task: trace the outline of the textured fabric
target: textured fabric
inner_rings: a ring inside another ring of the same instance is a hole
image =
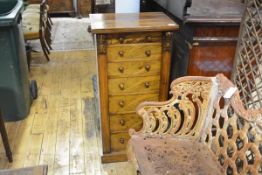
[[[40,9],[40,4],[29,4],[27,7],[27,9]]]
[[[34,8],[28,8],[22,13],[40,13],[40,9]]]
[[[22,18],[22,25],[24,36],[24,37],[26,40],[39,39],[40,22],[40,14],[39,14],[23,13]]]

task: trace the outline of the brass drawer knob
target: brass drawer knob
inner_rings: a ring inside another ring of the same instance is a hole
[[[124,67],[122,66],[118,68],[119,72],[122,73],[124,72]]]
[[[124,138],[120,138],[119,141],[122,145],[123,144],[125,143],[125,139]]]
[[[149,82],[145,82],[145,87],[148,88],[150,87],[150,83]]]
[[[120,57],[123,57],[124,55],[124,51],[119,51],[119,53],[118,53]]]
[[[146,36],[146,41],[151,42],[152,41],[152,37],[150,36]]]
[[[119,122],[121,126],[124,126],[125,124],[125,120],[124,119],[120,119]]]
[[[124,90],[125,89],[124,84],[125,83],[120,83],[119,85],[119,89],[122,90]]]
[[[122,108],[125,106],[125,102],[122,100],[119,102],[119,106]]]
[[[146,64],[145,66],[145,70],[148,71],[150,71],[151,67],[150,64]]]
[[[199,46],[199,42],[194,42],[192,45],[196,47]]]
[[[145,55],[148,57],[152,56],[151,55],[151,51],[150,50],[146,50],[148,51],[145,51]]]
[[[124,42],[124,37],[120,37],[119,40],[119,41],[122,45]]]

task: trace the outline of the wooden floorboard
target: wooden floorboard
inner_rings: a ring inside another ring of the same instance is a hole
[[[129,163],[118,163],[102,165],[100,159],[102,148],[100,129],[99,123],[100,123],[97,107],[98,107],[97,96],[93,86],[93,78],[97,72],[96,70],[95,51],[68,51],[66,52],[53,52],[51,55],[51,61],[46,63],[42,54],[35,53],[33,56],[30,78],[37,80],[39,91],[39,98],[33,102],[29,116],[22,121],[6,123],[7,130],[14,158],[14,163],[8,163],[7,161],[2,143],[0,145],[0,169],[17,168],[47,164],[49,175],[128,175],[132,175],[133,170]]]

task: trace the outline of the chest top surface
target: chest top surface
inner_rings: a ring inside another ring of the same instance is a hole
[[[159,31],[173,31],[178,29],[179,27],[175,22],[162,12],[146,12],[144,13],[121,13],[117,14],[113,13],[101,14],[90,14],[91,24],[91,32],[97,34],[115,33],[136,32]]]

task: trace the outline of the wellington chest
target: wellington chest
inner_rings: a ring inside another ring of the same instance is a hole
[[[173,33],[179,26],[175,23],[162,12],[154,12],[152,13],[128,14],[91,14],[91,29],[92,33],[96,34],[98,70],[99,80],[100,105],[103,151],[102,162],[114,162],[126,160],[126,145],[129,139],[128,130],[131,128],[140,129],[142,125],[142,120],[135,112],[137,105],[144,101],[153,101],[157,100],[162,101],[167,99],[169,87],[171,44]]]

